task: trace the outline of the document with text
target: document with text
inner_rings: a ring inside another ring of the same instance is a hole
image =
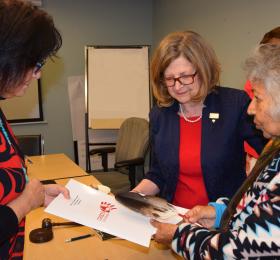
[[[101,192],[72,179],[66,185],[70,192],[70,199],[65,199],[61,194],[53,200],[45,210],[47,212],[95,229],[99,230],[144,246],[149,247],[151,237],[155,232],[155,228],[150,224],[150,220],[149,218],[131,210],[117,202],[114,197]]]
[[[65,199],[62,194],[58,195],[49,205],[45,210],[47,212],[55,215],[75,222],[110,234],[115,236],[141,245],[147,247],[149,247],[151,237],[157,231],[150,223],[150,218],[135,211],[130,209],[119,202],[113,197],[91,187],[72,179],[66,184],[66,186],[70,192],[70,199]],[[172,223],[175,224],[182,221],[182,215],[186,213],[187,209],[176,207],[176,214],[162,222]]]

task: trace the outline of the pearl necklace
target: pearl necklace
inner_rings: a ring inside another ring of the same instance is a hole
[[[184,119],[185,121],[191,123],[195,123],[199,121],[202,117],[202,115],[198,116],[199,117],[193,120],[187,118],[182,108],[181,104],[179,104],[180,110],[180,114]]]

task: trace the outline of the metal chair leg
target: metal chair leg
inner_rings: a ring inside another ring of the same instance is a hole
[[[108,172],[108,154],[106,153],[101,153],[102,165],[102,166],[104,170],[104,172]]]
[[[136,173],[136,167],[134,166],[129,166],[129,175],[130,187],[131,191],[135,186],[136,180],[135,182],[136,175],[135,177]]]

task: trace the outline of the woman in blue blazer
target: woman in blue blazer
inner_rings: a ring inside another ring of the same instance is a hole
[[[159,194],[160,196],[177,205],[190,208],[197,204],[205,204],[220,197],[232,197],[246,177],[244,144],[246,140],[259,154],[265,144],[262,134],[256,130],[251,118],[247,115],[247,109],[250,99],[244,91],[218,86],[220,72],[220,68],[214,51],[199,34],[191,31],[170,33],[162,40],[153,57],[151,65],[151,76],[154,96],[157,101],[150,114],[152,159],[150,169],[145,178],[133,191],[151,195]]]

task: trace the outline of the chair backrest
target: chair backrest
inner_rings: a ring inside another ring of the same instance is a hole
[[[16,135],[17,141],[18,139],[19,146],[22,151],[25,155],[31,156],[36,155],[42,155],[44,152],[44,144],[42,136],[40,134],[36,135],[35,134],[33,135]]]
[[[142,157],[144,157],[147,151],[149,143],[149,125],[148,121],[142,118],[131,117],[125,120],[122,124],[119,130],[116,147],[116,152],[115,154],[116,162]]]

